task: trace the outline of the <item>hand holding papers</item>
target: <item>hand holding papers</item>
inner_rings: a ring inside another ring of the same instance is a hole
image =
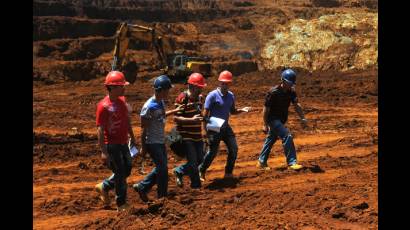
[[[130,140],[128,144],[128,145],[131,156],[131,157],[135,157],[139,152],[137,148],[134,143],[133,144]]]
[[[214,117],[210,117],[209,122],[208,122],[206,127],[208,131],[214,131],[219,133],[220,132],[220,128],[221,128],[225,121],[225,120],[220,118]]]

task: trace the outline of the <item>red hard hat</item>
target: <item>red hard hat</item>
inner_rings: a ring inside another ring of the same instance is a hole
[[[219,75],[218,81],[225,82],[232,82],[232,77],[233,79],[232,73],[226,70],[224,71],[222,71]]]
[[[105,85],[129,85],[129,82],[126,81],[123,73],[118,71],[112,71],[108,73],[105,80]]]
[[[188,84],[191,84],[199,87],[202,88],[206,86],[205,80],[202,74],[198,73],[193,73],[189,76],[188,80]]]

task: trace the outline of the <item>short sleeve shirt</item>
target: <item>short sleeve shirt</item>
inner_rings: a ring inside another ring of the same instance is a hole
[[[104,144],[126,144],[128,141],[128,136],[129,120],[128,116],[129,110],[128,111],[129,106],[126,102],[124,96],[120,97],[116,100],[112,101],[110,100],[109,96],[107,96],[97,104],[96,119],[96,126],[104,126]]]
[[[175,106],[177,107],[181,105],[186,105],[183,110],[176,113],[176,116],[180,116],[190,118],[198,114],[201,114],[201,110],[203,102],[202,95],[200,95],[195,99],[188,97],[187,92],[181,92],[178,96],[175,101]],[[202,139],[201,132],[202,124],[201,120],[197,122],[188,124],[181,124],[176,121],[176,126],[177,130],[180,134],[184,140],[197,141],[201,141]]]
[[[204,108],[210,111],[210,116],[211,116],[223,119],[227,122],[224,123],[227,124],[231,112],[235,110],[235,99],[234,94],[230,91],[225,95],[223,95],[219,89],[217,89],[212,91],[206,96]]]
[[[288,109],[291,103],[293,104],[297,102],[297,96],[296,92],[293,87],[290,91],[285,92],[282,87],[278,86],[274,86],[267,94],[266,93],[264,106],[270,108],[269,114],[268,115],[268,119],[269,121],[277,119],[281,121],[282,123],[286,123],[286,122],[288,118]]]
[[[165,138],[164,130],[166,121],[165,116],[165,105],[164,101],[158,101],[153,97],[152,97],[146,101],[141,110],[140,114],[141,118],[149,122],[147,122],[145,141],[146,144],[164,144]]]

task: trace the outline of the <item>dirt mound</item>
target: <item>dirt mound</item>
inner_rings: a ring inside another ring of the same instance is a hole
[[[46,162],[55,162],[62,161],[76,157],[87,157],[95,155],[97,151],[97,147],[89,144],[90,143],[95,143],[97,139],[96,135],[86,134],[87,133],[65,134],[58,134],[52,135],[45,133],[38,133],[34,132],[33,135],[34,147],[33,156],[33,160],[35,163]]]
[[[89,60],[85,61],[71,61],[59,64],[59,63],[50,66],[44,67],[33,67],[33,80],[36,81],[45,82],[51,84],[58,82],[71,81],[81,81],[93,79],[100,77],[105,76],[111,67],[111,63],[102,61],[97,62],[93,60]]]
[[[254,61],[239,61],[235,62],[223,62],[215,63],[213,66],[214,76],[218,75],[221,71],[226,70],[228,70],[232,72],[232,74],[237,75],[257,71],[258,69],[257,63]]]
[[[48,40],[58,38],[74,38],[90,36],[113,36],[119,24],[118,22],[113,21],[96,19],[92,20],[79,18],[66,17],[62,17],[33,17],[33,41]]]
[[[51,135],[47,133],[38,133],[34,132],[33,134],[34,144],[54,144],[58,145],[72,143],[88,141],[92,141],[97,140],[97,139],[96,135],[91,135],[86,133],[60,134]]]
[[[33,45],[33,47],[37,51],[33,54],[38,57],[43,57],[52,58],[58,60],[75,60],[90,59],[94,59],[104,53],[112,51],[114,46],[114,39],[111,38],[99,37],[96,38],[78,39],[62,39],[45,42],[38,42]]]

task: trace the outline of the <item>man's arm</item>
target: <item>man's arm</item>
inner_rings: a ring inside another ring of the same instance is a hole
[[[146,134],[146,130],[148,122],[145,118],[141,117],[141,153],[142,157],[145,157],[146,151],[146,145],[145,141],[147,140],[145,140]]]
[[[128,128],[128,132],[131,139],[131,142],[135,144],[136,144],[136,141],[135,137],[132,127],[131,116],[128,116],[128,125],[129,123]]]
[[[295,104],[294,102],[294,108],[296,112],[301,120],[303,126],[306,127],[307,125],[307,119],[305,117],[301,106],[300,103],[296,102]]]
[[[165,116],[168,116],[176,113],[183,110],[184,105],[181,105],[176,108],[172,110],[166,111]]]
[[[251,107],[244,107],[240,109],[234,108],[236,109],[232,109],[234,110],[230,113],[234,115],[236,114],[239,114],[245,112],[249,112],[251,109]]]
[[[186,117],[180,116],[183,112],[184,111],[186,106],[187,106],[193,103],[191,103],[185,104],[187,103],[181,102],[181,100],[185,102],[186,98],[177,98],[175,103],[176,109],[180,109],[177,111],[173,113],[175,114],[173,119],[174,121],[175,122],[179,124],[194,124],[198,121],[202,121],[202,116],[201,114],[195,115],[192,117]]]
[[[268,115],[270,111],[270,107],[268,107],[264,106],[263,109],[263,123],[264,121],[263,128],[263,132],[265,133],[269,132],[268,117]]]
[[[193,124],[199,121],[202,121],[203,119],[201,114],[198,114],[194,115],[195,116],[189,118],[187,117],[178,116],[174,116],[174,121],[180,124]]]
[[[249,112],[251,108],[252,107],[244,107],[240,109],[237,109],[235,105],[235,101],[232,105],[231,112],[232,115],[239,114],[245,112]]]
[[[132,127],[132,118],[131,120],[132,114],[132,106],[131,108],[130,104],[126,103],[127,108],[128,112],[128,130],[129,136],[131,140],[132,143],[136,144],[136,141],[134,133]]]
[[[202,124],[203,126],[202,130],[203,136],[206,136],[206,128],[207,122],[209,119],[210,111],[208,109],[204,109],[203,112],[202,117],[203,115],[203,120]]]
[[[147,151],[146,146],[145,140],[146,134],[147,122],[148,122],[145,118],[141,117],[141,131],[140,129],[141,135],[141,146],[140,153],[139,155],[141,159],[141,163],[139,171],[140,174],[145,174],[144,168],[146,156]]]
[[[105,143],[104,142],[104,128],[101,124],[100,126],[97,126],[97,132],[98,140],[98,144],[101,150],[101,155],[102,163],[105,165],[108,157],[107,147]]]

